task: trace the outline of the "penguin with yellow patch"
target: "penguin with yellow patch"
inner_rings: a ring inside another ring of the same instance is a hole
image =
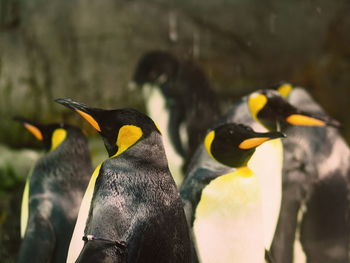
[[[284,140],[283,191],[281,213],[271,251],[277,263],[301,263],[305,262],[312,263],[341,263],[350,262],[349,252],[350,242],[350,199],[350,149],[338,130],[331,127],[299,127],[289,126],[283,131],[289,136]],[[301,109],[323,117],[334,126],[339,126],[338,122],[332,120],[306,90],[300,87],[295,87],[288,83],[283,83],[276,89],[293,105]]]
[[[221,125],[213,129],[206,135],[203,145],[208,156],[213,162],[205,162],[190,172],[181,188],[181,194],[186,210],[189,223],[192,229],[196,251],[200,263],[215,263],[236,262],[255,263],[264,262],[265,252],[262,201],[259,179],[252,169],[248,168],[247,164],[258,146],[267,141],[283,137],[283,133],[277,132],[257,133],[250,128],[240,124],[229,123]]]
[[[249,108],[253,117],[267,128],[271,130],[284,130],[291,125],[296,126],[305,126],[322,127],[329,126],[338,127],[339,123],[325,115],[303,110],[296,107],[289,103],[277,92],[273,90],[266,89],[258,91],[250,95],[248,101]]]
[[[23,195],[21,213],[21,235],[22,239],[18,258],[18,262],[64,262],[67,256],[69,244],[77,218],[80,205],[91,174],[92,169],[87,140],[86,138],[78,128],[64,124],[51,124],[45,125],[41,124],[21,118],[14,118],[19,122],[39,140],[42,141],[46,151],[46,154],[38,160],[27,179]]]
[[[259,90],[244,97],[231,108],[222,118],[221,123],[241,123],[251,127],[255,130],[260,132],[275,131],[279,130],[289,125],[325,125],[329,122],[320,117],[298,109],[289,104],[280,94],[273,90]],[[283,146],[280,139],[269,141],[258,147],[248,163],[248,167],[252,169],[259,179],[260,183],[262,198],[263,221],[265,249],[269,251],[274,235],[280,211],[282,191]],[[223,167],[219,167],[209,158],[203,146],[199,146],[189,166],[188,175],[199,169],[206,167],[222,171]],[[190,207],[184,207],[187,215],[192,213]]]
[[[294,127],[298,129],[302,127],[306,128],[314,127],[337,126],[338,123],[324,115],[316,114],[310,111],[305,111],[295,107],[289,103],[277,92],[273,90],[260,90],[250,95],[248,101],[248,106],[253,117],[256,121],[261,123],[266,128],[269,130],[277,130],[285,132],[288,127]],[[272,180],[265,180],[268,178],[265,177],[262,184],[266,183],[263,191],[266,192],[266,196],[270,195],[271,196],[266,198],[267,202],[264,203],[271,208],[274,203],[275,208],[269,213],[265,213],[269,216],[274,215],[265,221],[270,225],[267,247],[269,250],[271,246],[277,224],[280,211],[282,196],[282,176],[278,176],[278,185],[272,186]],[[262,165],[266,167],[264,163],[266,159],[267,152],[265,151],[260,154],[256,155],[257,159],[251,163],[251,167],[255,167],[256,170],[262,170]],[[285,173],[286,162],[284,160],[285,155],[284,152],[285,144],[280,141],[279,162],[279,171],[282,171],[283,177]],[[279,193],[273,199],[272,193]],[[271,184],[269,188],[267,184]],[[275,183],[277,178],[276,177],[274,181]]]
[[[81,206],[76,226],[71,240],[67,262],[187,262],[191,262],[191,248],[190,237],[181,200],[174,181],[169,171],[160,132],[154,122],[147,116],[133,109],[104,110],[90,107],[68,99],[57,99],[56,101],[74,110],[89,122],[102,135],[109,157],[98,166],[92,176]]]

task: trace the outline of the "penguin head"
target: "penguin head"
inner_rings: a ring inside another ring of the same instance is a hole
[[[269,140],[285,137],[284,133],[276,132],[259,133],[254,131],[249,127],[241,124],[229,123],[218,126],[211,131],[205,136],[204,145],[207,151],[212,158],[221,163],[228,166],[237,168],[240,167],[245,166],[255,151],[256,147]]]
[[[125,151],[143,138],[147,138],[153,132],[161,133],[160,132],[155,123],[147,116],[133,109],[125,109],[107,110],[90,107],[81,103],[76,102],[70,99],[64,99],[63,98],[54,100],[57,102],[77,112],[99,132],[103,139],[105,146],[110,157],[117,156]]]
[[[250,112],[254,119],[270,130],[278,130],[281,125],[283,129],[289,125],[310,126],[331,126],[338,127],[340,123],[324,116],[317,115],[303,111],[295,107],[282,97],[280,93],[274,90],[267,89],[265,90],[260,90],[253,93],[248,97],[248,105]],[[291,91],[291,86],[284,86],[282,90],[287,97]]]
[[[52,151],[56,149],[66,138],[70,129],[72,129],[72,127],[68,125],[64,124],[55,123],[46,125],[20,117],[15,117],[14,120],[20,122],[29,132],[35,136],[35,138],[42,142],[46,151]]]
[[[140,59],[135,71],[133,78],[137,85],[141,86],[145,84],[155,85],[160,86],[170,80],[175,78],[177,74],[179,67],[179,62],[174,56],[167,52],[159,51],[154,51],[147,53]]]

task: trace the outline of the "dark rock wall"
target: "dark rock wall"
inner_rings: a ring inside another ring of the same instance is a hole
[[[0,140],[18,146],[28,141],[26,136],[18,141],[17,128],[5,119],[13,114],[22,114],[42,120],[61,120],[68,111],[51,102],[58,97],[72,97],[95,106],[114,107],[132,106],[140,108],[142,100],[139,95],[128,91],[127,86],[135,64],[140,55],[152,49],[163,49],[171,51],[181,57],[194,58],[204,67],[217,91],[224,98],[236,98],[254,89],[263,88],[282,80],[292,81],[307,87],[325,108],[345,125],[344,134],[350,138],[350,120],[347,116],[347,99],[349,94],[350,68],[350,5],[347,0],[331,1],[323,0],[307,1],[209,0],[205,1],[189,0],[170,1],[160,0],[89,0],[0,0],[0,114],[4,121]]]

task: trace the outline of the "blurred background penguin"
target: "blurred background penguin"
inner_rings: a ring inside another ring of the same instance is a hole
[[[46,152],[37,162],[28,177],[24,190],[22,199],[21,220],[21,234],[22,240],[18,258],[18,262],[65,262],[67,256],[69,244],[77,218],[80,205],[92,171],[91,161],[86,137],[81,132],[78,128],[64,124],[50,124],[46,125],[42,124],[22,118],[14,118],[19,122],[39,140],[42,142]]]
[[[150,116],[159,126],[163,134],[163,140],[168,158],[169,162],[169,166],[177,185],[180,185],[183,179],[183,174],[196,149],[206,132],[218,117],[220,114],[219,102],[203,70],[193,62],[188,60],[180,61],[170,53],[159,51],[154,51],[145,54],[138,63],[133,78],[134,82],[141,88],[143,93],[147,112]]]

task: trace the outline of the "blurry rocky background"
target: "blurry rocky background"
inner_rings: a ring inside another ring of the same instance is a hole
[[[280,1],[236,0],[94,0],[0,0],[0,257],[2,262],[13,262],[18,248],[19,232],[19,201],[25,178],[29,168],[40,154],[37,150],[39,145],[31,135],[10,118],[16,114],[44,122],[63,120],[83,126],[88,132],[93,133],[82,120],[60,105],[53,103],[53,99],[60,97],[70,97],[91,105],[112,108],[129,106],[143,110],[142,98],[139,93],[128,89],[128,84],[137,61],[144,52],[157,49],[167,50],[182,58],[194,59],[206,72],[215,89],[226,104],[253,90],[267,87],[283,80],[305,86],[332,117],[343,123],[342,134],[350,141],[349,97],[350,93],[350,2],[346,0],[331,1],[327,0]],[[99,148],[93,139],[92,148],[95,159]]]

